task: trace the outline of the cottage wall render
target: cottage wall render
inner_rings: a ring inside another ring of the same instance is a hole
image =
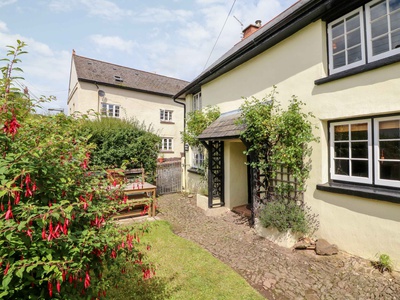
[[[320,228],[316,235],[338,245],[342,250],[370,259],[376,259],[377,253],[387,253],[395,261],[400,263],[400,204],[317,190],[316,186],[329,181],[329,147],[328,122],[333,120],[400,113],[400,79],[397,74],[400,62],[320,85],[314,85],[316,80],[327,76],[326,24],[320,20],[309,25],[273,47],[243,64],[202,86],[203,105],[217,105],[225,112],[237,109],[243,101],[241,97],[251,97],[264,98],[272,89],[275,84],[279,93],[277,97],[285,107],[292,94],[308,104],[303,108],[316,116],[315,122],[318,128],[313,131],[320,139],[320,143],[313,143],[312,168],[305,195],[305,201],[319,217]],[[225,189],[230,189],[230,185],[236,185],[237,179],[225,181]],[[247,177],[243,173],[243,181]]]

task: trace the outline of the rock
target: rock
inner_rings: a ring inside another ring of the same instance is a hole
[[[326,255],[328,256],[333,255],[338,253],[338,248],[335,244],[331,244],[329,243],[324,239],[318,239],[316,242],[316,246],[315,248],[316,254],[321,255]]]
[[[193,194],[190,194],[186,197],[190,198],[193,198]]]
[[[295,249],[300,250],[309,249],[310,246],[314,244],[312,240],[309,238],[302,238],[292,247]]]

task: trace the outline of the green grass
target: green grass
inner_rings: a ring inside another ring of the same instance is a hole
[[[147,234],[142,240],[143,244],[149,243],[151,246],[151,251],[146,251],[149,261],[153,262],[157,267],[156,276],[148,280],[143,280],[139,279],[135,280],[130,279],[119,283],[118,288],[114,288],[108,292],[108,299],[138,299],[142,300],[149,299],[177,299],[199,299],[203,300],[212,299],[239,299],[248,300],[265,299],[255,290],[240,276],[228,266],[224,264],[196,244],[174,235],[168,223],[164,221],[157,221],[152,226],[151,232]]]

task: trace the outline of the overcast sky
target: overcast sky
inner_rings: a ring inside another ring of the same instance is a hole
[[[6,45],[15,45],[17,38],[27,43],[28,54],[21,57],[23,61],[20,66],[24,71],[25,82],[19,82],[23,86],[28,86],[31,96],[35,97],[55,95],[58,101],[46,105],[46,108],[67,108],[68,88],[72,49],[75,49],[77,55],[190,81],[202,72],[209,57],[208,66],[241,39],[242,23],[245,27],[259,19],[264,24],[293,4],[296,0],[157,0],[150,1],[132,0],[0,0],[0,58],[5,57]],[[226,24],[212,54],[211,52],[226,19]],[[234,3],[231,15],[227,17]]]

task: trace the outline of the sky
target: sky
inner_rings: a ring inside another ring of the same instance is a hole
[[[24,70],[23,76],[26,80],[19,80],[16,84],[23,87],[27,86],[31,97],[35,99],[41,96],[55,96],[57,100],[44,104],[43,110],[63,109],[67,112],[68,87],[72,53],[73,48],[78,55],[115,64],[190,81],[196,77],[208,66],[241,40],[242,30],[257,20],[261,20],[263,25],[296,2],[296,0],[155,0],[148,1],[134,0],[0,0],[0,58],[4,58],[7,52],[7,45],[15,46],[17,40],[25,41],[27,54],[21,55],[22,62],[19,66]]]

